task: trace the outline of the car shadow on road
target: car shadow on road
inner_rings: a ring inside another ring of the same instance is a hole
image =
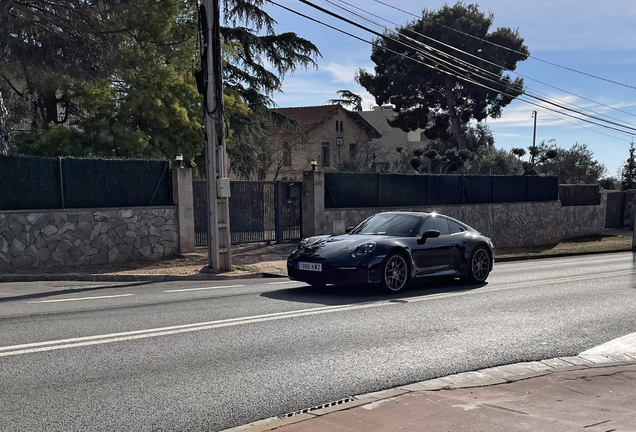
[[[21,300],[30,300],[39,299],[80,292],[87,292],[115,288],[120,288],[133,287],[155,283],[156,282],[133,282],[135,283],[117,284],[106,284],[90,286],[66,287],[62,287],[58,290],[19,295],[12,296],[0,297],[0,303]]]
[[[348,285],[328,286],[321,288],[314,287],[307,285],[302,287],[281,289],[262,293],[261,296],[272,299],[293,302],[319,304],[327,306],[338,306],[385,300],[394,301],[407,300],[413,298],[419,298],[433,295],[464,292],[484,287],[487,283],[468,285],[460,280],[438,279],[432,279],[424,281],[411,282],[402,292],[396,294],[384,293],[379,286]]]

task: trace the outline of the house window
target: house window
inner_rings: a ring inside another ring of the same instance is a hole
[[[343,132],[343,121],[340,121],[340,132]]]
[[[336,131],[339,131],[339,122],[337,119],[335,122],[336,127]]]
[[[288,142],[284,142],[283,145],[283,166],[291,166],[292,164],[292,155],[291,144]]]
[[[355,158],[355,157],[357,150],[357,143],[350,143],[349,146],[349,158],[351,159]]]
[[[321,157],[323,167],[328,167],[330,164],[330,152],[329,143],[327,142],[323,142],[322,144],[321,153],[322,159]]]

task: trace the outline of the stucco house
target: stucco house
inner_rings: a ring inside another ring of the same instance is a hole
[[[385,159],[388,164],[387,169],[391,169],[400,157],[396,150],[399,147],[403,148],[407,154],[414,149],[424,147],[429,143],[428,139],[424,136],[422,129],[406,132],[399,128],[393,127],[387,122],[398,114],[393,109],[393,105],[384,105],[382,106],[375,106],[369,111],[362,111],[358,113],[382,135],[381,139],[376,139],[378,145],[382,147],[386,153]]]
[[[382,136],[358,111],[350,111],[339,105],[325,105],[304,107],[282,108],[275,110],[296,121],[298,129],[268,125],[272,139],[275,144],[272,148],[280,152],[268,172],[266,180],[300,180],[303,172],[312,168],[311,161],[315,161],[319,169],[326,171],[367,171],[386,161],[386,151],[378,143]]]

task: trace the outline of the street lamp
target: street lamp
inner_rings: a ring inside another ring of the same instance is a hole
[[[312,168],[312,171],[317,171],[317,161],[316,159],[312,159],[310,163]]]
[[[176,160],[179,164],[179,167],[182,168],[183,168],[183,155],[181,154],[177,154],[175,157],[175,162]]]

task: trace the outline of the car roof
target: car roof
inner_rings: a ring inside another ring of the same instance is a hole
[[[380,212],[375,214],[401,214],[421,217],[440,216],[444,217],[444,218],[455,222],[466,227],[472,231],[479,232],[473,228],[469,225],[464,222],[443,214],[433,212],[429,213],[425,212],[418,212],[410,211],[412,212],[404,211],[388,211],[384,212]]]
[[[411,212],[405,211],[387,211],[383,212],[375,213],[377,214],[402,214],[416,216],[429,216],[433,214],[433,213],[420,212],[416,212],[412,211]]]

